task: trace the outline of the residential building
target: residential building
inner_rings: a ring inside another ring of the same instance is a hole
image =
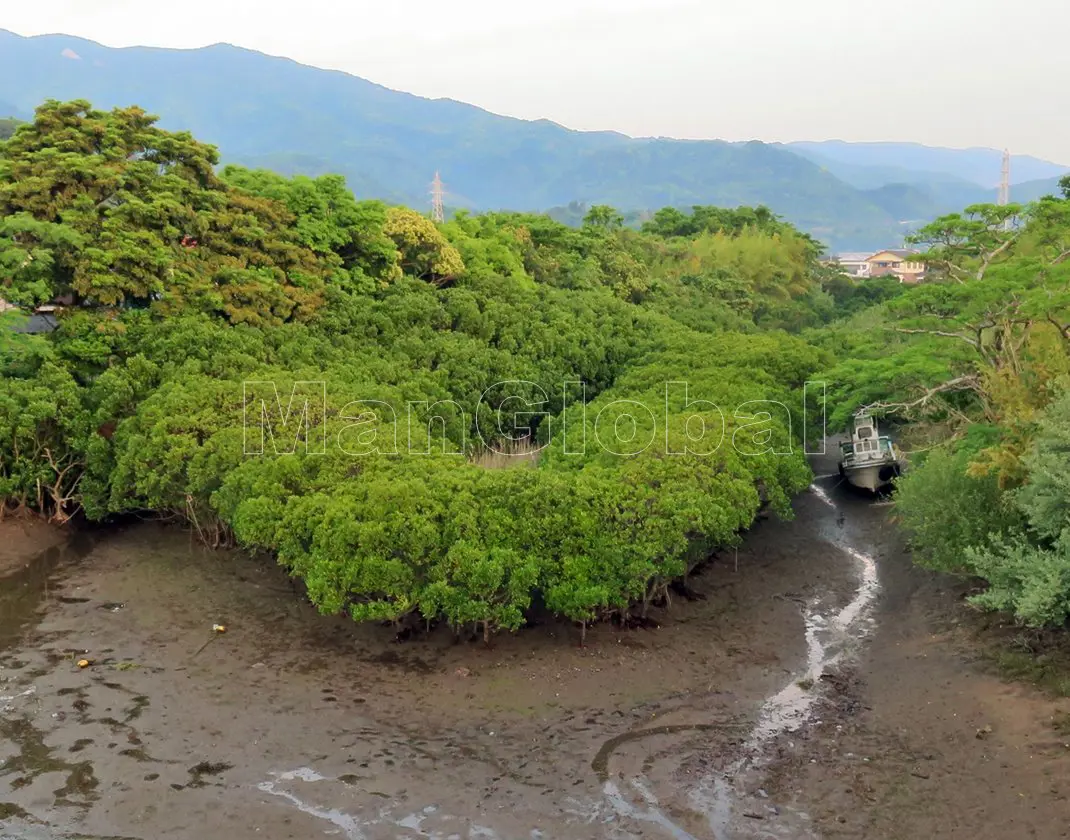
[[[917,260],[917,251],[902,249],[886,249],[875,253],[867,252],[851,252],[838,254],[831,262],[838,265],[845,273],[854,278],[859,279],[895,276],[902,282],[913,284],[924,280],[925,264]]]
[[[918,252],[904,249],[891,249],[878,252],[870,256],[867,261],[869,268],[868,277],[896,276],[901,282],[912,284],[917,283],[924,279],[925,271],[925,264],[917,260]]]
[[[10,327],[13,332],[36,334],[50,333],[56,329],[58,325],[56,314],[59,307],[52,305],[46,305],[37,308],[25,321],[19,321]],[[0,315],[17,307],[0,298]]]
[[[852,277],[861,278],[869,276],[869,266],[868,259],[870,256],[870,252],[850,252],[836,255],[832,262],[836,263],[847,274]]]

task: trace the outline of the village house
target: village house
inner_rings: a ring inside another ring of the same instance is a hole
[[[13,332],[36,334],[49,333],[55,330],[58,325],[56,314],[59,307],[52,305],[47,305],[36,308],[33,314],[23,321],[17,322],[10,327]],[[8,311],[17,309],[17,307],[0,298],[0,315]]]
[[[925,264],[917,259],[918,252],[905,249],[886,249],[875,253],[855,252],[839,254],[831,261],[840,267],[846,274],[857,279],[896,276],[902,283],[916,284],[925,278]]]
[[[854,278],[863,278],[869,276],[869,266],[868,259],[871,252],[852,252],[838,254],[831,262],[838,265],[843,272]]]
[[[877,252],[869,257],[867,261],[869,268],[868,277],[878,277],[894,275],[902,282],[912,284],[916,283],[923,279],[925,274],[925,264],[917,260],[918,252],[910,250],[892,249]]]

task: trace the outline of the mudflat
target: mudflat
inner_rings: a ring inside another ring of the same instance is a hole
[[[1070,739],[1053,725],[1067,705],[986,674],[942,628],[957,596],[953,584],[912,568],[885,506],[824,480],[797,500],[795,520],[758,522],[738,552],[716,558],[641,629],[596,625],[581,648],[577,630],[552,620],[484,645],[440,628],[396,642],[393,631],[316,614],[269,559],[199,548],[180,530],[149,524],[73,536],[10,521],[0,528],[0,836],[24,838],[418,838],[595,838],[902,837],[1070,837]],[[866,590],[864,561],[874,563],[873,588]]]

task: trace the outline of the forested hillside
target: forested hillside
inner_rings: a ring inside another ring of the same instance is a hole
[[[576,132],[547,121],[530,122],[498,116],[461,102],[425,99],[388,89],[345,73],[326,71],[223,44],[189,51],[146,48],[113,49],[82,39],[60,35],[25,38],[0,30],[0,95],[25,119],[44,99],[88,99],[100,107],[126,107],[136,104],[162,116],[165,128],[188,130],[221,148],[225,161],[291,174],[342,174],[356,195],[425,208],[433,172],[440,170],[446,182],[450,207],[474,210],[544,210],[573,202],[613,204],[626,211],[652,211],[664,206],[765,204],[801,228],[840,248],[875,248],[899,242],[904,231],[889,214],[846,183],[790,151],[767,144],[630,138],[613,132]]]

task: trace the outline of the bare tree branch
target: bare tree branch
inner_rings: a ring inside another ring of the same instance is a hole
[[[959,339],[967,343],[976,349],[980,350],[980,340],[958,333],[935,330],[921,329],[894,328],[894,331],[903,334],[922,334]]]
[[[982,263],[977,272],[976,277],[977,282],[983,280],[984,276],[993,260],[995,259],[1017,241],[1019,234],[1016,234],[1009,238],[999,247],[994,251],[984,257]]]
[[[952,392],[972,390],[980,393],[981,383],[979,377],[974,374],[968,374],[950,380],[927,390],[920,398],[908,403],[894,403],[876,402],[863,407],[864,412],[877,410],[904,413],[927,406],[937,395]]]

